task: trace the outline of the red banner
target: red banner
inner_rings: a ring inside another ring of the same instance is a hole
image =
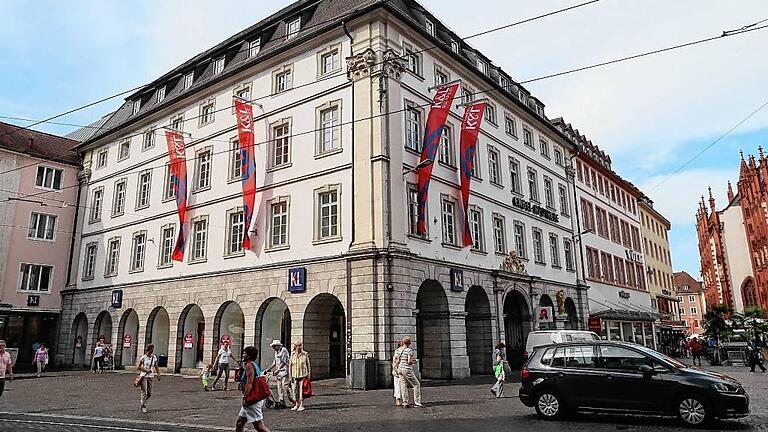
[[[483,101],[466,106],[461,126],[460,147],[461,194],[464,211],[464,226],[463,245],[468,246],[472,245],[473,241],[469,223],[469,210],[468,205],[471,175],[474,165],[476,149],[477,139],[485,108],[486,103]]]
[[[457,82],[438,88],[431,104],[426,126],[420,163],[426,160],[434,161],[448,114],[455,95],[459,87],[459,83]],[[426,233],[426,209],[429,185],[431,178],[433,163],[420,167],[418,171],[418,188],[417,192],[418,216],[418,225],[417,230],[418,234],[422,235]]]
[[[244,228],[242,245],[245,250],[249,250],[251,246],[250,241],[250,231],[251,221],[254,209],[256,188],[255,165],[254,134],[252,105],[236,100],[235,105],[241,161],[241,171],[242,181]]]
[[[176,261],[183,261],[185,245],[185,219],[187,203],[187,179],[186,166],[185,145],[183,136],[180,132],[174,131],[166,131],[166,138],[168,147],[170,164],[170,172],[171,180],[176,199],[180,225],[178,237],[172,255],[172,259]]]

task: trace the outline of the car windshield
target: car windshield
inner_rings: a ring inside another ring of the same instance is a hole
[[[642,346],[635,347],[640,350],[646,354],[653,357],[658,360],[661,360],[672,365],[677,368],[687,368],[688,366],[681,362],[675,359],[658,352],[652,349]]]

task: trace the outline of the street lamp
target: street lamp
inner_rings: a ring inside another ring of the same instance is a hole
[[[435,162],[431,159],[427,158],[419,162],[415,167],[408,169],[403,172],[403,177],[407,174],[413,172],[415,172],[421,169],[429,166],[433,164]]]

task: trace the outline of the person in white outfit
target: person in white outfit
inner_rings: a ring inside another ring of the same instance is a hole
[[[400,374],[397,362],[398,361],[403,349],[403,341],[398,341],[397,347],[393,354],[392,369],[394,391],[394,395],[396,406],[402,406],[402,389],[401,385]]]

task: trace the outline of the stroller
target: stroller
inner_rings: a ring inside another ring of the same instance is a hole
[[[277,387],[279,383],[275,374],[271,372],[268,372],[265,374],[270,391],[270,396],[266,399],[265,406],[266,408],[277,409],[283,409],[287,408],[284,402],[281,402],[278,397],[277,391]]]

